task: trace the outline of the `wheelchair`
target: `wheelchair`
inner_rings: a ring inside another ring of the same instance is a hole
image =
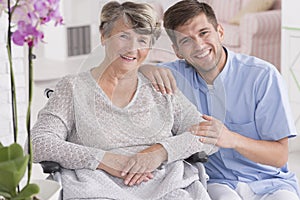
[[[204,188],[207,188],[207,182],[209,178],[207,174],[206,173],[205,168],[203,164],[204,163],[208,161],[208,155],[204,152],[197,152],[188,158],[184,160],[187,161],[187,162],[196,166],[199,172],[199,178],[201,183],[203,184]],[[52,180],[53,180],[57,182],[62,186],[62,181],[60,172],[62,167],[58,163],[51,161],[41,161],[40,164],[43,170],[43,173],[48,174],[50,175],[46,178]],[[54,91],[55,90],[49,89],[51,88],[47,88],[44,90],[44,94],[48,99]],[[63,195],[61,190],[60,200],[63,199]]]

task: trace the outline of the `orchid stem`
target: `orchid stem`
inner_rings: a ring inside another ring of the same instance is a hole
[[[28,152],[29,156],[28,167],[28,175],[27,184],[31,183],[30,182],[31,173],[32,169],[32,147],[30,131],[31,123],[31,108],[32,100],[33,76],[33,62],[32,60],[34,55],[33,54],[33,46],[29,46],[28,50],[28,62],[29,60],[28,66],[29,64],[28,72],[29,80],[28,103],[26,119],[27,136],[28,140]]]
[[[7,1],[8,9],[8,23],[7,42],[7,48],[8,58],[10,70],[10,79],[11,89],[12,111],[13,129],[14,140],[15,144],[17,142],[18,134],[18,126],[17,111],[16,92],[15,83],[13,66],[12,59],[12,55],[11,36],[11,19],[12,15],[10,6],[10,2],[9,0]]]

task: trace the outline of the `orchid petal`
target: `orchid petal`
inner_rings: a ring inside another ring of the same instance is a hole
[[[25,37],[21,32],[17,30],[18,31],[15,31],[12,35],[12,40],[14,44],[21,46],[23,46],[25,41]]]

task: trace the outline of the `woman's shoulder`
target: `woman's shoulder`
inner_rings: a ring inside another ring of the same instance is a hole
[[[178,88],[175,93],[169,94],[162,94],[161,91],[156,90],[152,84],[152,82],[146,78],[143,74],[139,73],[139,77],[140,81],[139,86],[140,92],[147,93],[149,94],[147,95],[152,95],[154,99],[162,101],[168,101],[169,103],[173,103],[177,102],[186,103],[186,98],[183,94]]]
[[[77,81],[82,80],[86,80],[90,79],[90,77],[89,72],[79,72],[81,73],[74,74],[70,74],[66,75],[61,78],[60,79],[57,83],[57,85],[74,85]]]
[[[173,98],[172,95],[168,94],[162,94],[161,91],[156,90],[151,81],[145,77],[142,73],[139,73],[138,78],[139,76],[139,82],[138,87],[139,95],[144,95],[148,96],[151,95],[153,100],[154,98],[155,100],[156,101],[165,101],[165,100],[169,101]]]

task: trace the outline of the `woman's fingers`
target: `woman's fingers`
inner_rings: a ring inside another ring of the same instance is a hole
[[[128,173],[136,163],[137,162],[133,159],[130,159],[127,163],[124,169],[122,170],[121,175],[121,176],[125,176],[127,173],[128,175]]]
[[[138,183],[136,182],[144,175],[141,173],[130,173],[127,179],[127,176],[124,182],[126,185],[132,186]]]
[[[138,185],[142,183],[142,182],[146,182],[153,178],[153,175],[149,175],[148,173],[138,173],[134,174],[128,174],[131,176],[127,178],[129,179],[127,180],[125,180],[124,183],[125,184],[129,186]]]
[[[144,168],[140,168],[138,172],[132,177],[129,183],[130,187],[131,186],[135,184],[139,184],[138,181],[139,179],[143,179],[144,180],[146,176],[144,176],[144,173],[146,169]]]
[[[149,179],[148,173],[144,173],[136,182],[136,184],[141,184],[142,182],[146,182],[153,178],[154,177],[150,178]]]
[[[130,171],[126,178],[125,177],[124,183],[127,185],[131,186],[137,184],[137,181],[143,176],[145,171],[146,171],[146,168],[137,166],[134,166]]]

